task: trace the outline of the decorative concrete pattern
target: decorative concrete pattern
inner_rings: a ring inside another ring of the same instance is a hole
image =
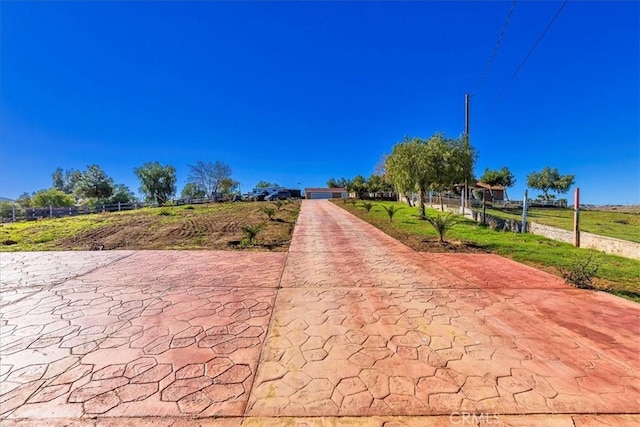
[[[638,343],[632,332],[625,332],[616,339],[607,337],[607,346],[602,348],[602,338],[596,329],[574,330],[556,322],[555,313],[532,309],[526,300],[520,301],[514,293],[505,297],[483,291],[441,290],[334,289],[330,290],[281,290],[271,329],[252,395],[249,414],[310,416],[329,415],[400,415],[449,414],[453,412],[542,413],[637,412],[640,393],[639,364],[633,352]],[[571,297],[574,301],[564,309],[567,316],[594,312],[593,298],[582,298],[583,292],[577,290],[558,295],[546,290],[540,301]],[[634,318],[615,319],[603,314],[595,320],[613,321],[608,326],[622,326]],[[632,312],[621,307],[620,313],[632,316]]]
[[[284,262],[286,258],[286,253],[245,252],[247,253],[215,251],[137,251],[133,255],[87,274],[81,277],[82,282],[105,281],[109,282],[118,281],[144,286],[174,285],[188,283],[194,286],[217,287],[254,287],[274,288],[278,287]]]
[[[415,415],[469,412],[512,414],[607,412],[637,413],[640,408],[640,386],[637,336],[640,312],[637,305],[606,294],[576,290],[567,286],[557,277],[494,255],[448,254],[418,254],[330,203],[316,202],[304,204],[285,269],[271,327],[248,408],[248,415],[295,416]]]
[[[289,254],[200,251],[81,252],[0,254],[0,419],[3,425],[160,426],[225,425],[323,425],[434,426],[457,425],[552,426],[640,426],[639,305],[610,295],[570,288],[553,276],[494,255],[417,253],[327,201],[304,201]]]
[[[141,252],[60,284],[49,286],[3,308],[1,315],[0,414],[5,417],[28,418],[98,416],[188,416],[242,415],[253,379],[272,309],[278,277],[284,262],[284,254],[251,254],[243,259],[216,252],[203,253],[193,252],[167,253]],[[67,257],[93,257],[88,253],[66,253]],[[254,270],[260,264],[266,273],[262,278]]]

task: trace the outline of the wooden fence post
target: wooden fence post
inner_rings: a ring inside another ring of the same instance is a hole
[[[483,208],[482,221],[483,225],[486,225],[486,190],[483,189],[483,199],[482,204],[483,202]]]
[[[528,190],[525,190],[523,206],[522,221],[522,228],[521,232],[526,234],[527,230],[527,219],[528,199]]]

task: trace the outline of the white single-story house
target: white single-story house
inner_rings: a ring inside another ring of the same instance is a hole
[[[348,193],[345,189],[341,188],[305,188],[305,199],[327,199],[348,198]]]

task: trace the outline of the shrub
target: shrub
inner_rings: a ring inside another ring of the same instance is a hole
[[[269,220],[272,220],[276,212],[274,208],[270,207],[263,207],[259,210],[262,212],[266,214]]]
[[[370,212],[374,205],[370,202],[363,202],[362,205],[367,212]]]
[[[162,208],[158,211],[158,215],[163,216],[172,216],[176,214],[171,210],[172,209],[166,208]]]
[[[186,205],[182,208],[186,210],[191,210],[195,209],[194,206],[190,205]]]
[[[247,246],[253,244],[257,235],[261,232],[264,227],[264,223],[255,226],[249,225],[242,227],[243,232],[245,237],[241,240],[242,245]]]
[[[383,208],[389,216],[390,222],[393,222],[393,218],[394,216],[398,211],[402,209],[401,207],[398,207],[394,205],[388,206],[382,205]]]
[[[283,200],[275,200],[277,201],[273,202],[274,204],[277,208],[279,210],[285,206],[288,203]]]
[[[593,283],[592,281],[599,268],[599,264],[593,260],[593,255],[588,256],[590,257],[576,261],[567,269],[563,268],[559,268],[562,275],[566,282],[571,284],[577,288],[584,289],[593,289]]]
[[[629,223],[629,221],[625,218],[621,218],[619,219],[615,219],[611,222],[624,225],[628,225]]]
[[[447,215],[442,215],[439,213],[434,217],[426,217],[426,221],[430,223],[439,235],[439,241],[444,244],[444,236],[453,226],[459,222],[457,218],[450,213],[445,214]]]

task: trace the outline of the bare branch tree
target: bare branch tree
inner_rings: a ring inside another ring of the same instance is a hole
[[[194,165],[189,165],[190,170],[188,178],[188,182],[193,183],[206,193],[208,196],[221,191],[223,182],[231,178],[232,170],[230,166],[225,163],[220,161],[213,162],[204,162],[200,160]]]

